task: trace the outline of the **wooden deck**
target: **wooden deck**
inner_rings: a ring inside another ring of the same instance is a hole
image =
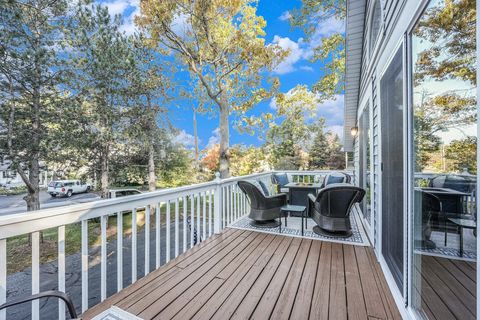
[[[444,258],[427,256],[421,256],[421,271],[422,308],[430,319],[444,320],[451,319],[476,319],[476,263]]]
[[[83,319],[89,319],[113,305],[120,307],[144,319],[332,319],[402,319],[371,248],[319,241],[233,229],[228,229],[221,234],[214,236],[176,258],[83,314]]]

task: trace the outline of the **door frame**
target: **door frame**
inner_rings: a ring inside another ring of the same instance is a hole
[[[376,228],[378,237],[377,242],[378,245],[376,249],[377,256],[393,295],[400,299],[406,304],[407,302],[406,288],[407,280],[407,249],[408,247],[406,233],[407,222],[406,205],[406,193],[404,193],[403,200],[403,210],[404,214],[403,223],[404,232],[403,243],[403,269],[402,290],[399,289],[392,273],[389,268],[385,258],[382,253],[383,241],[382,237],[383,207],[383,174],[382,165],[383,143],[382,108],[381,103],[382,99],[381,88],[381,81],[392,62],[399,49],[402,48],[402,61],[403,91],[403,100],[404,104],[403,117],[403,150],[404,164],[403,173],[404,179],[403,183],[405,188],[406,183],[405,179],[406,173],[406,166],[405,168],[407,146],[406,148],[406,113],[407,109],[406,100],[406,77],[405,52],[406,48],[405,43],[405,38],[401,37],[393,48],[381,71],[378,75],[377,86],[379,129],[378,141],[379,147],[379,175],[378,212]]]
[[[373,167],[374,169],[373,152],[373,107],[370,95],[369,97],[362,102],[362,106],[359,110],[357,118],[357,123],[360,124],[360,121],[365,111],[368,109],[368,122],[370,131],[368,137],[370,144],[370,151],[369,149],[370,157],[370,177],[369,179],[371,191],[370,202],[370,209],[371,207],[370,217],[369,221],[363,217],[363,207],[362,210],[362,214],[361,219],[366,230],[369,238],[372,243],[376,242],[375,241],[374,224],[375,221],[374,216],[374,199],[373,194],[374,182]],[[359,142],[359,165],[361,165],[362,155],[362,142],[359,134],[358,144]],[[362,170],[359,170],[359,174],[362,175],[365,168],[362,167]],[[363,181],[363,177],[359,176],[359,180]]]

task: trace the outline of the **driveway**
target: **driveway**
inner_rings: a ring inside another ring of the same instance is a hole
[[[71,198],[62,197],[52,198],[46,191],[42,190],[40,192],[40,205],[41,209],[76,204],[80,203],[89,202],[101,199],[97,194],[93,193],[89,193],[73,194]],[[24,212],[27,210],[25,202],[22,198],[27,194],[18,195],[0,196],[0,216],[5,215]]]

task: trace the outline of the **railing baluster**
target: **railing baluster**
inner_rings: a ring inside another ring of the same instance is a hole
[[[194,215],[194,209],[195,207],[194,194],[190,195],[191,206],[190,209],[191,213],[190,224],[190,247],[193,247],[194,245],[194,222],[195,224]]]
[[[232,194],[233,190],[233,185],[229,185],[231,186],[228,186],[228,195],[230,202],[230,220],[229,224],[233,222],[233,219],[235,212],[233,212],[233,198]]]
[[[170,260],[170,232],[171,234],[170,225],[170,200],[167,200],[166,203],[166,262],[169,262]]]
[[[236,221],[238,216],[237,211],[238,208],[237,203],[237,194],[236,185],[232,185],[232,192],[233,202],[232,200],[233,212],[234,217],[233,221]]]
[[[65,281],[65,226],[61,226],[57,229],[59,234],[57,235],[58,239],[58,290],[62,292],[66,292]],[[63,301],[58,301],[59,317],[58,315],[59,320],[65,320],[65,305]]]
[[[107,255],[106,251],[107,243],[107,232],[108,216],[102,216],[101,219],[101,274],[100,278],[101,282],[101,301],[105,300],[106,298],[107,273]]]
[[[223,230],[226,226],[227,217],[226,210],[226,196],[225,187],[221,187],[222,190],[221,195],[222,199],[221,203],[222,217],[222,228]]]
[[[88,220],[81,220],[81,257],[82,289],[82,313],[88,309]]]
[[[201,199],[200,194],[199,192],[196,196],[197,202],[197,211],[196,209],[197,221],[197,243],[199,243],[201,238],[201,216],[200,205]]]
[[[175,258],[178,256],[179,252],[179,201],[177,197],[175,200]]]
[[[117,292],[123,289],[123,214],[121,211],[117,213]]]
[[[184,253],[187,249],[187,197],[185,196],[184,195],[182,199],[183,211],[183,251]]]
[[[133,284],[137,279],[137,209],[133,207],[132,214],[132,240],[131,245],[132,243],[132,250],[131,252],[132,256],[131,261],[132,265],[131,267],[132,279],[131,279]]]
[[[0,239],[0,305],[6,302],[7,272],[7,240],[5,239]],[[6,320],[6,310],[4,309],[0,311],[0,320]]]
[[[31,256],[32,262],[32,295],[39,293],[40,282],[39,277],[39,273],[40,239],[40,232],[34,232],[31,234],[32,250],[32,258]],[[39,320],[39,301],[35,299],[32,303],[32,320]]]
[[[145,209],[145,226],[144,224],[145,232],[145,248],[144,267],[144,275],[147,275],[150,271],[150,222],[151,206],[147,205]]]
[[[209,229],[208,227],[209,232],[209,236],[211,236],[213,232],[212,228],[213,224],[212,223],[212,204],[213,198],[212,196],[213,190],[209,190],[209,216],[208,221]]]
[[[159,268],[161,264],[161,210],[160,203],[157,203],[155,212],[156,216],[156,222],[155,220],[156,228],[156,256],[156,268]]]
[[[206,217],[207,213],[206,212],[206,191],[202,193],[203,205],[203,225],[202,229],[203,239],[206,239],[207,234],[206,229],[206,222],[207,224]]]

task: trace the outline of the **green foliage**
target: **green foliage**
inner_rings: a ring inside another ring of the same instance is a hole
[[[322,69],[323,73],[322,77],[312,86],[312,90],[318,94],[318,98],[322,101],[328,100],[334,98],[336,94],[342,94],[344,90],[345,72],[345,37],[343,33],[336,33],[326,37],[320,37],[317,33],[318,26],[323,23],[330,23],[335,20],[344,21],[346,16],[346,0],[302,0],[302,4],[301,8],[293,10],[291,14],[290,22],[292,26],[302,28],[306,35],[305,41],[308,42],[312,40],[320,44],[313,48],[313,53],[312,62],[319,61],[323,64]]]
[[[270,98],[279,86],[278,79],[269,79],[264,71],[272,70],[287,54],[278,46],[265,44],[265,30],[266,22],[262,16],[257,15],[256,1],[246,0],[235,1],[221,0],[212,1],[208,0],[193,1],[185,0],[147,0],[141,2],[142,13],[137,21],[151,37],[150,45],[158,50],[165,48],[174,54],[179,64],[186,67],[197,84],[197,91],[213,108],[207,108],[219,114],[220,142],[220,172],[223,177],[229,177],[229,121],[233,122],[236,128],[251,133],[254,127],[261,125],[263,119],[270,119],[269,115],[259,117],[248,115],[248,111],[260,102]],[[231,114],[235,115],[234,119],[228,120]],[[176,21],[181,17],[182,21]],[[175,27],[180,23],[181,27]]]
[[[477,138],[472,136],[461,140],[455,140],[450,143],[445,149],[445,157],[449,162],[449,166],[448,171],[458,172],[461,173],[466,169],[470,174],[476,174],[477,170]]]

